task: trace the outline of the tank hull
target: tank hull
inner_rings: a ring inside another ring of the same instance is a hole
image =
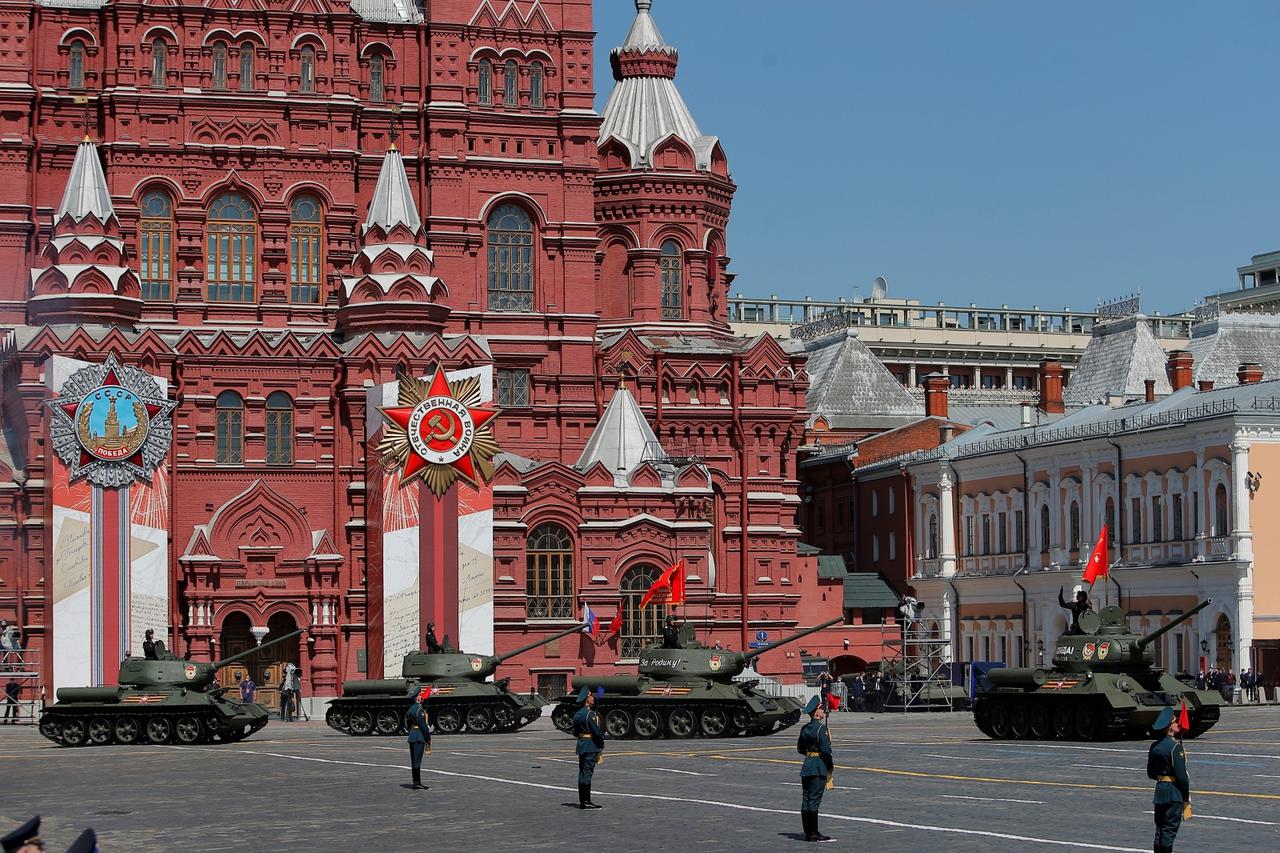
[[[344,696],[331,701],[325,721],[334,730],[353,736],[379,735],[384,736],[402,736],[406,734],[405,721],[406,712],[421,689],[430,685],[432,691],[427,706],[433,732],[440,734],[485,734],[517,731],[540,717],[542,708],[546,703],[541,697],[513,693],[500,689],[495,683],[466,681],[425,683],[412,679],[390,680],[383,682],[368,681],[344,683]],[[388,686],[380,693],[376,687],[380,682]],[[404,689],[395,690],[397,683],[402,684]]]
[[[265,727],[269,719],[268,710],[259,704],[234,702],[216,694],[195,690],[143,690],[105,688],[71,688],[58,691],[58,701],[43,712],[39,726],[40,734],[62,746],[73,747],[118,744],[177,744],[188,745],[236,742]]]
[[[1150,727],[1165,706],[1180,708],[1185,701],[1192,726],[1186,736],[1195,738],[1209,730],[1219,719],[1221,698],[1216,692],[1195,690],[1164,672],[1151,671],[1135,673],[1118,672],[1068,673],[1050,672],[1043,685],[1028,681],[1015,685],[1016,677],[976,695],[973,707],[975,723],[984,734],[994,739],[1028,739],[1082,741],[1150,738]]]
[[[770,697],[755,691],[752,685],[743,683],[725,683],[708,680],[686,681],[663,681],[640,678],[625,679],[625,684],[616,676],[602,679],[574,678],[574,687],[604,687],[605,693],[595,700],[606,736],[612,739],[689,738],[694,737],[721,738],[768,735],[787,728],[800,720],[802,705],[790,697]],[[563,732],[572,731],[572,718],[578,707],[575,694],[557,698],[552,715],[553,724]]]

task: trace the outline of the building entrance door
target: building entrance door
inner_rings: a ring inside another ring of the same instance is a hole
[[[280,706],[280,686],[286,662],[298,663],[298,647],[295,643],[287,641],[278,645],[262,649],[226,668],[219,674],[220,683],[236,692],[242,676],[247,672],[257,686],[255,701],[278,713]],[[249,617],[241,613],[233,613],[224,621],[221,643],[221,657],[228,657],[258,646],[251,632]],[[276,613],[267,620],[269,630],[262,640],[264,645],[274,639],[294,631],[297,625],[288,613]]]

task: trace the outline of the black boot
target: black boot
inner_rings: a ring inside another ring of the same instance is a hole
[[[424,787],[421,783],[421,771],[417,768],[412,768],[412,782],[414,790],[423,789]]]
[[[581,806],[582,809],[601,809],[602,807],[593,803],[591,800],[591,784],[581,786],[579,787],[585,792],[579,796],[585,796],[585,800]]]
[[[818,822],[819,812],[815,811],[810,812],[810,823],[813,834],[813,840],[817,842],[826,842],[834,840],[829,837],[822,834],[818,828]]]
[[[816,833],[813,820],[812,820],[814,813],[809,811],[802,811],[801,813],[804,835],[804,840],[807,842],[816,841]]]

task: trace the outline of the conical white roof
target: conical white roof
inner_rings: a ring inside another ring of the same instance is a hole
[[[400,152],[394,146],[386,153],[364,226],[365,232],[376,225],[389,232],[394,225],[403,224],[416,233],[421,223]]]
[[[659,441],[631,393],[622,387],[613,395],[575,467],[584,472],[599,462],[614,474],[616,485],[625,486],[631,472],[643,462],[666,458]]]
[[[78,147],[64,195],[54,217],[55,222],[69,214],[77,223],[92,213],[102,224],[115,215],[96,144],[86,138]]]

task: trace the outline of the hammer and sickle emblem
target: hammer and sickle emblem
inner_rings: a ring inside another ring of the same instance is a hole
[[[432,440],[451,441],[457,436],[458,426],[456,418],[445,416],[442,412],[437,412],[427,421],[431,431],[429,438]]]

